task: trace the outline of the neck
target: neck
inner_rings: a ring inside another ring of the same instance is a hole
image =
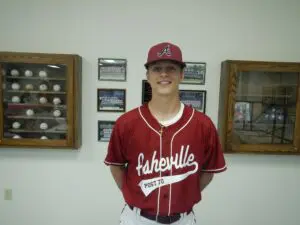
[[[155,96],[152,96],[152,98],[148,105],[149,105],[149,109],[152,114],[157,120],[162,121],[170,119],[176,115],[179,111],[181,102],[180,101],[179,96],[170,97],[168,96],[164,97],[160,96],[159,97]]]

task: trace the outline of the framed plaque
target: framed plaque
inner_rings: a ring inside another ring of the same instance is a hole
[[[205,83],[206,67],[206,63],[204,62],[185,62],[186,64],[186,66],[184,70],[184,78],[182,82],[180,83],[185,84],[195,84],[204,85]]]
[[[104,58],[103,58],[99,58],[98,61],[98,80],[115,81],[126,81],[127,67],[127,60],[125,59]]]
[[[99,120],[98,123],[98,141],[103,142],[109,142],[115,121],[105,121]]]
[[[150,85],[147,80],[142,80],[142,104],[146,103],[150,101],[152,96],[152,90]]]
[[[103,111],[110,112],[125,112],[126,110],[126,90],[124,89],[106,89],[98,88],[97,91],[97,111],[99,112]]]
[[[206,103],[206,91],[204,90],[180,90],[180,101],[186,105],[190,106],[201,112],[205,113]]]

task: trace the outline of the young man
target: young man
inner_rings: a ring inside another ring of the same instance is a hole
[[[150,48],[145,66],[147,79],[152,89],[152,99],[147,103],[120,116],[115,123],[109,144],[105,164],[110,166],[112,176],[123,194],[126,204],[120,219],[120,224],[136,225],[157,224],[172,224],[177,225],[196,224],[195,216],[192,210],[194,205],[201,200],[201,192],[211,181],[214,173],[225,171],[226,167],[223,153],[220,145],[216,128],[209,117],[180,102],[179,91],[179,85],[184,76],[183,70],[185,66],[180,48],[172,43],[164,42]]]

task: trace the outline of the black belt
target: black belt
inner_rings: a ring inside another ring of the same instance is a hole
[[[173,214],[169,216],[164,216],[158,215],[158,216],[151,214],[144,210],[141,210],[140,213],[140,215],[150,220],[156,221],[162,224],[169,224],[173,223],[177,221],[181,218],[181,214],[179,213]],[[191,210],[187,211],[187,215],[188,215],[192,212],[192,208]],[[129,206],[132,211],[134,207],[129,205],[127,206]]]

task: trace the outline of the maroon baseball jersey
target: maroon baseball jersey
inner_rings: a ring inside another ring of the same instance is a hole
[[[151,114],[147,104],[145,104],[140,107],[132,110],[119,117],[115,123],[108,147],[108,152],[104,162],[107,165],[127,165],[125,174],[123,180],[122,193],[127,204],[152,212],[153,214],[166,215],[185,212],[189,210],[197,203],[201,200],[200,183],[200,178],[199,174],[202,172],[221,172],[227,169],[216,129],[209,117],[202,113],[195,110],[189,106],[185,106],[182,117],[175,123],[167,127],[162,127],[156,119]]]

